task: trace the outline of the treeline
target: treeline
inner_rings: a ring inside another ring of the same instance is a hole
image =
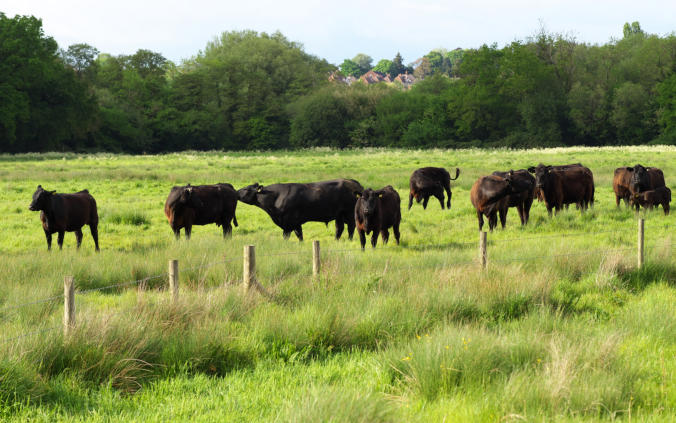
[[[589,145],[676,143],[676,37],[645,34],[637,23],[625,25],[624,38],[599,46],[580,43],[568,38],[547,33],[500,48],[494,45],[473,50],[433,51],[405,68],[401,56],[377,62],[376,70],[411,71],[422,79],[408,91],[395,84],[329,83],[328,77],[337,67],[304,52],[301,45],[287,40],[281,33],[225,32],[192,58],[176,65],[157,53],[142,49],[131,55],[110,56],[85,43],[60,49],[51,37],[44,35],[40,19],[20,15],[11,19],[0,12],[0,152],[78,151],[157,152],[191,149],[269,149],[320,146],[350,147],[363,146],[425,147]],[[357,74],[372,66],[370,56],[358,55],[340,66],[344,72],[354,63]]]

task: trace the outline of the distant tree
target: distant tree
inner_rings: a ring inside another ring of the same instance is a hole
[[[340,69],[343,74],[347,76],[360,77],[364,73],[358,64],[353,61],[349,59],[345,59],[341,65],[340,64]]]
[[[369,56],[363,53],[358,53],[353,59],[352,57],[352,61],[358,65],[362,73],[362,74],[368,72],[372,67],[372,63],[373,59]]]
[[[387,74],[390,73],[390,69],[392,65],[392,61],[385,59],[381,59],[376,65],[373,69],[375,71],[383,74]],[[392,77],[396,77],[396,75],[392,75]]]
[[[658,116],[658,122],[663,129],[663,133],[667,133],[676,138],[676,73],[673,74],[657,86],[658,95],[657,100],[659,105]]]
[[[169,62],[161,54],[153,52],[149,50],[139,49],[135,54],[129,57],[129,63],[139,74],[142,78],[146,78],[150,76],[162,76],[165,71],[164,66]]]
[[[432,65],[430,59],[426,57],[423,57],[414,62],[414,68],[413,75],[418,79],[423,79],[428,76],[432,74],[433,70]]]
[[[634,35],[638,35],[639,34],[643,35],[644,33],[640,26],[639,22],[635,21],[630,24],[626,22],[623,27],[623,34],[624,38],[628,38]]]
[[[79,76],[81,76],[96,63],[95,60],[99,53],[99,50],[89,44],[81,43],[79,44],[74,44],[69,46],[67,50],[63,51],[62,54],[65,63],[76,71]]]
[[[405,71],[405,68],[401,54],[398,52],[392,62],[388,73],[394,78]]]

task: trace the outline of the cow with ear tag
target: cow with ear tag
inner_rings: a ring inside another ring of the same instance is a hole
[[[40,211],[40,217],[47,242],[48,250],[51,250],[52,234],[58,233],[57,243],[62,250],[65,232],[75,232],[78,250],[80,248],[83,236],[81,228],[85,225],[89,225],[91,233],[95,243],[95,250],[99,252],[98,235],[98,219],[96,200],[85,190],[70,194],[58,194],[54,191],[47,191],[40,184],[33,195],[29,210],[34,211]]]
[[[387,244],[389,237],[389,228],[393,229],[394,234],[397,244],[399,244],[400,236],[399,228],[401,220],[400,199],[399,195],[393,187],[389,185],[382,189],[375,191],[369,188],[363,191],[363,193],[355,192],[357,199],[354,211],[356,227],[360,238],[360,242],[362,250],[365,248],[366,240],[366,234],[372,233],[371,240],[372,247],[375,248],[377,243],[378,234],[381,234],[383,243]]]

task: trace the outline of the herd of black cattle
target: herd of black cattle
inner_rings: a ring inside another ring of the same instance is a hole
[[[237,190],[229,183],[210,185],[173,187],[165,203],[164,212],[177,239],[184,227],[186,239],[190,238],[192,226],[214,223],[222,227],[224,237],[232,233],[232,224],[239,226],[235,214],[238,201],[263,209],[282,230],[285,240],[293,231],[299,240],[303,241],[302,224],[310,221],[325,222],[335,221],[335,239],[340,239],[346,224],[350,240],[356,227],[363,250],[367,234],[371,233],[371,244],[375,248],[379,233],[386,244],[391,227],[398,245],[400,237],[399,227],[401,222],[400,197],[396,190],[390,185],[378,190],[364,189],[360,183],[351,178],[311,183],[283,183],[264,186],[256,183]],[[594,204],[594,179],[590,169],[578,163],[561,166],[540,165],[526,169],[497,172],[479,178],[470,189],[470,200],[476,210],[480,231],[483,226],[483,216],[488,219],[490,231],[497,226],[498,215],[504,229],[508,208],[517,207],[522,226],[528,222],[530,209],[535,197],[544,202],[550,215],[573,203],[583,212]],[[33,196],[29,209],[39,211],[48,246],[51,250],[52,234],[58,233],[58,244],[61,249],[65,232],[75,232],[78,249],[82,240],[82,226],[89,225],[98,252],[98,217],[96,201],[86,190],[71,194],[58,194],[38,186]],[[671,191],[665,185],[663,173],[659,168],[638,166],[615,169],[613,183],[617,207],[622,201],[638,210],[640,206],[647,208],[662,205],[665,214],[669,213]],[[460,170],[456,168],[455,179],[444,168],[426,167],[414,171],[410,178],[409,210],[414,199],[426,209],[430,197],[436,197],[444,210],[444,190],[446,195],[446,208],[451,209],[451,194],[450,181],[458,178]]]

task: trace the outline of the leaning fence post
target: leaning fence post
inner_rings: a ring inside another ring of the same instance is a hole
[[[179,292],[179,279],[178,260],[169,260],[168,266],[169,284],[173,303],[175,304],[178,302]]]
[[[75,299],[74,280],[73,276],[64,276],[64,317],[63,321],[64,327],[64,336],[68,336],[69,334],[75,326]]]
[[[644,263],[644,219],[639,217],[638,224],[638,269],[642,268]]]
[[[483,231],[480,231],[479,255],[479,256],[482,269],[485,269],[487,264],[487,232]]]
[[[245,245],[243,253],[243,284],[246,290],[250,290],[254,286],[255,282],[255,245]]]
[[[321,263],[320,262],[320,243],[318,240],[314,240],[316,241],[313,241],[313,274],[314,278],[319,276]]]

